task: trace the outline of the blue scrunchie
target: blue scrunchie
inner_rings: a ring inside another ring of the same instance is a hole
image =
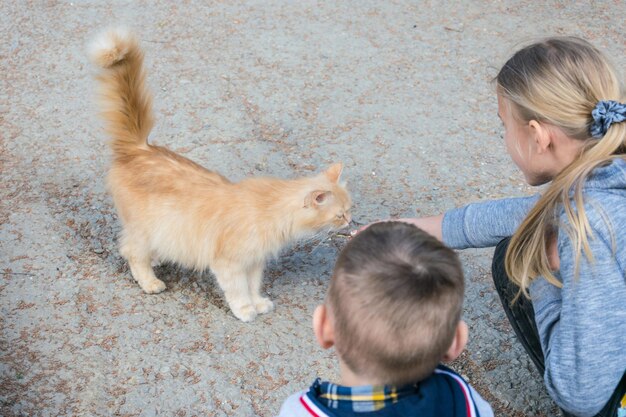
[[[626,120],[626,105],[612,100],[600,100],[592,112],[593,121],[590,127],[590,133],[595,138],[600,138],[605,135],[612,123],[619,123]]]

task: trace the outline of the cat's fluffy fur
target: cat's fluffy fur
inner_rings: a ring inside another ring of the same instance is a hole
[[[93,62],[103,69],[99,75],[103,112],[107,132],[110,136],[113,159],[108,178],[108,186],[123,226],[120,241],[120,252],[129,263],[132,275],[146,293],[160,293],[167,286],[155,276],[151,264],[151,258],[173,262],[197,270],[212,269],[235,316],[244,321],[251,321],[259,314],[272,310],[274,304],[260,293],[264,266],[268,258],[276,255],[288,242],[319,232],[346,227],[350,221],[351,200],[345,186],[340,182],[341,164],[336,164],[316,176],[291,180],[268,178],[251,178],[235,183],[163,147],[148,144],[147,139],[153,124],[151,96],[144,83],[143,54],[135,37],[126,31],[114,30],[103,34],[94,42],[91,54]]]

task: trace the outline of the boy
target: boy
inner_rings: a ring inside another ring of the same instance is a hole
[[[463,273],[456,254],[433,237],[413,225],[397,222],[385,222],[372,225],[352,239],[341,253],[336,263],[325,303],[316,308],[313,319],[314,332],[319,345],[325,349],[335,346],[340,366],[340,385],[316,380],[308,391],[295,394],[288,398],[281,408],[280,417],[319,416],[354,416],[365,412],[369,416],[494,416],[491,408],[460,376],[438,362],[454,360],[463,350],[468,338],[468,326],[460,319],[464,288]]]

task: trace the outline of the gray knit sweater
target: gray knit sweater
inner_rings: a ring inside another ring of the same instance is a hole
[[[546,366],[544,377],[548,392],[560,407],[578,416],[593,416],[604,406],[615,389],[626,369],[626,161],[620,158],[609,165],[594,170],[583,187],[586,214],[594,236],[588,240],[595,260],[591,263],[584,255],[580,257],[579,274],[575,276],[575,253],[568,235],[562,227],[558,234],[558,251],[560,259],[560,270],[555,275],[563,284],[562,288],[555,287],[542,278],[535,280],[529,290],[532,299]],[[512,235],[538,197],[504,199],[473,204],[447,212],[443,221],[443,240],[449,246],[457,249],[495,246],[501,239]],[[559,215],[560,224],[569,223],[562,210]]]

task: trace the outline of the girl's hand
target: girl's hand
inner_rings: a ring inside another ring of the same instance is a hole
[[[373,224],[388,221],[395,221],[392,219],[388,219],[390,220],[382,220],[370,223],[360,227],[358,229],[350,231],[350,237],[354,237],[355,236],[359,233],[363,231]]]
[[[548,237],[547,248],[547,253],[548,261],[551,271],[555,271],[559,270],[560,266],[560,260],[558,252],[557,235],[554,233]]]
[[[351,236],[353,237],[364,230],[371,225],[377,223],[385,221],[396,221],[408,223],[414,225],[442,241],[442,228],[443,214],[440,215],[420,218],[391,219],[379,221],[371,223],[351,232]]]

